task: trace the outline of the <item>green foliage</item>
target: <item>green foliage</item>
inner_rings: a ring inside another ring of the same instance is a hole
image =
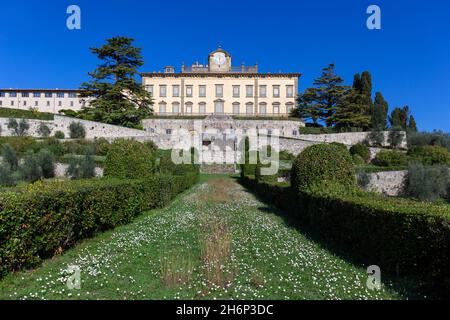
[[[17,153],[23,153],[29,150],[36,151],[40,149],[40,144],[34,138],[30,137],[0,137],[0,145],[3,145],[2,146],[6,144],[10,145],[13,150]]]
[[[30,151],[31,152],[27,152],[24,158],[22,163],[19,168],[21,177],[24,181],[29,182],[34,182],[42,178],[43,175],[41,166],[40,165],[39,159],[36,154]]]
[[[13,131],[13,134],[17,136],[25,136],[29,128],[29,124],[27,120],[24,118],[22,118],[18,123],[17,120],[15,118],[11,118],[8,120],[7,127],[8,129]]]
[[[145,180],[85,180],[62,182],[39,182],[29,187],[27,191],[22,193],[6,192],[0,194],[0,214],[2,225],[0,232],[0,277],[11,271],[22,268],[35,267],[40,261],[72,246],[79,240],[92,236],[96,233],[128,223],[139,214],[146,210],[163,207],[176,195],[185,190],[195,183],[199,177],[195,174],[188,174],[183,176],[175,176],[157,175]]]
[[[416,132],[418,131],[416,122],[412,114],[409,119],[408,127],[407,128],[408,132]]]
[[[361,143],[360,143],[353,145],[350,149],[350,153],[353,155],[359,155],[366,163],[369,162],[370,158],[370,152],[369,148],[365,145]]]
[[[313,188],[327,188],[332,184],[337,184],[345,190],[352,189],[355,185],[355,169],[349,152],[338,146],[327,144],[319,144],[308,147],[299,154],[293,164],[291,174],[291,182],[293,189],[299,192]]]
[[[141,49],[133,46],[133,39],[124,37],[115,37],[107,39],[107,43],[101,47],[91,49],[92,53],[96,55],[103,62],[93,72],[89,73],[92,78],[90,82],[81,84],[81,90],[80,97],[93,97],[94,99],[78,113],[77,117],[90,120],[129,127],[135,127],[140,125],[141,120],[146,118],[151,115],[152,111],[151,107],[152,103],[150,95],[141,84],[134,79],[138,74],[138,68],[144,64],[141,54]]]
[[[448,252],[450,248],[450,234],[447,223],[450,219],[450,206],[443,204],[438,205],[419,202],[407,199],[387,197],[360,191],[346,194],[340,193],[316,192],[297,192],[288,186],[269,183],[258,183],[246,177],[242,181],[270,203],[279,207],[289,214],[301,225],[315,232],[322,240],[343,252],[351,252],[354,260],[366,265],[376,264],[387,274],[395,275],[399,273],[419,279],[418,283],[434,286],[447,293],[450,288],[450,256]]]
[[[407,139],[408,137],[408,147],[419,146],[434,145],[443,147],[450,151],[450,133],[445,133],[442,131],[435,131],[431,132],[423,132],[419,133],[413,132],[408,132]]]
[[[300,127],[299,129],[299,133],[302,134],[332,134],[336,133],[355,132],[361,132],[362,130],[361,128],[355,127],[331,127],[311,126],[308,126],[304,127]]]
[[[438,146],[413,146],[408,150],[408,154],[411,159],[424,165],[428,165],[429,166],[437,164],[442,165],[446,165],[450,166],[450,152],[446,148]]]
[[[294,109],[295,115],[304,119],[310,119],[316,124],[320,121],[325,121],[327,126],[331,126],[331,117],[335,114],[337,104],[344,95],[347,89],[343,84],[343,79],[335,74],[335,64],[331,64],[322,70],[322,76],[314,81],[314,87],[306,89],[304,93],[299,95],[297,101],[298,107]]]
[[[54,120],[54,115],[50,113],[39,112],[35,110],[24,110],[20,109],[4,108],[0,108],[0,117],[3,118],[23,118],[28,119],[49,120]]]
[[[337,142],[333,142],[329,144],[335,146],[336,146],[342,149],[343,150],[347,151],[349,150],[345,144]]]
[[[365,141],[366,144],[372,146],[376,146],[380,147],[384,144],[385,136],[383,131],[377,130],[371,130],[367,136],[367,141]]]
[[[399,151],[393,150],[381,150],[376,156],[373,161],[373,165],[374,164],[378,166],[383,166],[387,167],[392,166],[406,166],[408,161],[408,159],[407,154]]]
[[[405,130],[407,130],[412,132],[417,131],[417,125],[414,118],[410,113],[410,110],[408,106],[405,106],[401,108],[396,108],[391,112],[391,116],[389,117],[389,121],[391,125],[392,128],[399,128],[399,130],[407,131]]]
[[[87,148],[85,155],[81,158],[77,157],[73,154],[69,159],[69,165],[66,171],[66,175],[73,179],[87,179],[96,177],[95,170],[96,164],[94,158],[94,148]]]
[[[426,166],[416,163],[410,163],[408,167],[408,176],[406,186],[406,193],[410,196],[418,199],[422,201],[426,201],[433,202],[446,195],[449,178],[449,172],[447,167],[439,165],[430,166]]]
[[[41,122],[39,126],[37,131],[40,136],[46,138],[50,135],[51,131],[50,129],[45,123]]]
[[[14,174],[14,172],[11,168],[9,164],[5,163],[0,163],[0,186],[7,187],[15,186],[16,184],[16,178]]]
[[[135,179],[140,179],[148,177],[155,173],[155,161],[154,152],[151,148],[144,144],[133,140],[118,139],[112,143],[106,157],[104,171],[104,176],[109,177]]]
[[[17,170],[19,161],[18,158],[17,154],[13,148],[8,144],[3,144],[1,150],[1,155],[3,159],[4,164],[8,166],[10,170],[14,171]]]
[[[83,125],[79,122],[71,122],[69,126],[70,136],[71,139],[76,139],[85,138],[86,134],[86,131]]]
[[[374,102],[371,108],[371,127],[373,131],[377,132],[385,130],[387,128],[388,108],[388,103],[384,98],[381,92],[376,92]]]
[[[291,161],[295,160],[296,156],[285,150],[281,150],[279,153],[279,160],[282,160]]]
[[[356,166],[361,166],[365,164],[366,163],[364,159],[358,154],[353,154],[352,156],[353,162],[355,165]]]
[[[389,132],[388,138],[388,142],[392,148],[399,148],[401,145],[405,137],[403,132],[400,127],[393,127]]]
[[[55,159],[54,155],[50,151],[46,149],[42,149],[36,156],[38,162],[41,169],[42,177],[45,178],[51,178],[55,177]]]
[[[54,137],[57,139],[65,139],[65,135],[64,132],[63,132],[59,130],[55,132]]]

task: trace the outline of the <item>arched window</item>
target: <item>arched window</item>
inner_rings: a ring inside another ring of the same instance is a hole
[[[191,102],[187,102],[185,105],[185,113],[188,114],[192,114],[193,110],[193,103]]]
[[[166,112],[166,104],[165,102],[161,102],[160,104],[159,102],[159,113],[161,114],[165,114]]]
[[[286,111],[287,115],[290,115],[294,107],[294,103],[290,102],[288,103],[286,103]]]
[[[253,114],[253,103],[249,102],[247,103],[246,104],[246,114]]]
[[[206,103],[204,102],[200,102],[199,105],[199,114],[206,114]]]
[[[172,105],[172,113],[177,114],[181,113],[180,112],[180,103],[178,102],[173,102]]]
[[[275,115],[279,115],[280,111],[280,103],[273,103],[273,114]]]
[[[234,102],[233,105],[233,114],[235,115],[239,115],[240,113],[240,103],[238,102]]]
[[[267,103],[263,102],[259,104],[259,114],[264,115],[268,114],[267,113]]]

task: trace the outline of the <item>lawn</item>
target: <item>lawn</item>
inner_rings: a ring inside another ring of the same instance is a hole
[[[203,176],[200,183],[178,197],[167,208],[150,211],[140,216],[132,223],[87,240],[60,256],[47,261],[38,269],[9,275],[0,282],[0,299],[400,299],[404,297],[384,285],[380,291],[366,289],[366,268],[353,265],[334,255],[306,237],[298,230],[289,226],[275,209],[261,202],[230,177],[216,175],[208,178]],[[69,290],[66,285],[68,267],[73,265],[79,266],[81,273],[81,289]]]

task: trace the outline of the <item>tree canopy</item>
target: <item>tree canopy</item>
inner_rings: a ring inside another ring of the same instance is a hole
[[[134,79],[138,74],[138,68],[144,64],[141,54],[141,49],[133,46],[133,39],[125,37],[114,37],[107,40],[106,44],[98,48],[91,48],[91,52],[97,56],[102,62],[95,70],[89,73],[93,80],[81,84],[81,90],[80,97],[85,98],[93,98],[93,100],[80,111],[78,115],[80,118],[112,124],[130,127],[135,127],[139,126],[142,119],[152,114],[152,102],[149,93]]]

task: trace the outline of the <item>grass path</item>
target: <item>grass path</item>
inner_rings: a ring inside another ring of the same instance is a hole
[[[402,298],[390,289],[372,291],[367,289],[365,269],[352,265],[333,255],[285,224],[272,208],[267,207],[230,178],[217,178],[204,181],[179,197],[166,208],[145,213],[132,223],[83,242],[63,255],[47,261],[38,269],[10,275],[0,282],[0,299],[231,299],[393,299]],[[67,268],[72,265],[78,265],[81,271],[81,289],[69,290],[66,285],[68,275]]]

